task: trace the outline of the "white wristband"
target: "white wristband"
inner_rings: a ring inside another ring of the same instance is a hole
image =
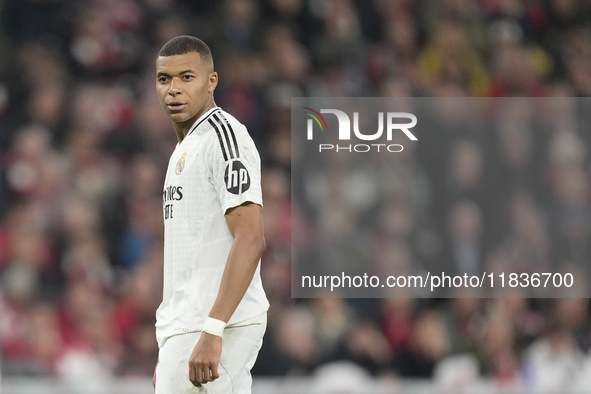
[[[202,331],[214,335],[221,337],[223,332],[226,325],[226,323],[220,320],[209,317],[207,317],[204,324]]]

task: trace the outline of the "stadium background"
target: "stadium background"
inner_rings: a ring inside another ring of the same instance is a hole
[[[352,300],[333,298],[298,300],[290,298],[290,237],[304,250],[311,232],[307,208],[290,209],[290,96],[589,96],[591,92],[591,1],[585,0],[103,0],[0,0],[0,367],[4,392],[25,392],[35,382],[83,383],[90,392],[147,392],[158,352],[154,338],[154,313],[161,297],[162,226],[161,199],[163,173],[176,139],[155,95],[153,70],[156,52],[169,38],[182,33],[200,36],[211,46],[220,78],[215,101],[247,126],[262,154],[267,248],[262,263],[262,276],[272,305],[265,344],[254,369],[256,392],[364,392],[372,384],[399,392],[425,383],[425,393],[462,387],[472,381],[487,382],[489,390],[526,388],[538,392],[563,392],[570,383],[589,388],[591,330],[588,299],[485,299],[457,298],[445,300],[388,299]],[[565,116],[549,128],[508,128],[486,136],[449,133],[431,161],[404,157],[408,178],[420,181],[408,192],[427,205],[433,195],[440,196],[439,205],[430,205],[429,232],[423,232],[404,201],[389,206],[395,258],[420,259],[413,247],[417,239],[430,243],[435,255],[454,262],[454,245],[469,245],[467,260],[505,259],[512,264],[588,263],[591,249],[590,162],[591,135],[587,126]],[[502,187],[492,190],[486,187],[491,156],[501,161]],[[121,388],[128,377],[139,383],[128,391]],[[418,151],[436,153],[432,146],[422,145]],[[494,215],[494,231],[488,231],[491,211]]]

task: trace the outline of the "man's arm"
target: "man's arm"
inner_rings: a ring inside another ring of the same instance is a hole
[[[228,227],[234,239],[223,274],[218,294],[210,312],[209,317],[226,322],[230,319],[243,297],[251,282],[262,254],[265,248],[265,242],[263,229],[262,206],[248,202],[226,211],[225,217]],[[218,368],[222,346],[222,337],[203,332],[189,359],[189,377],[192,383],[198,387],[219,377]]]

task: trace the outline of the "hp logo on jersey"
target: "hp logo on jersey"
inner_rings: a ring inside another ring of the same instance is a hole
[[[251,183],[250,178],[248,171],[242,163],[238,160],[234,160],[229,163],[226,168],[224,176],[227,191],[233,194],[238,195],[246,191],[250,188]]]

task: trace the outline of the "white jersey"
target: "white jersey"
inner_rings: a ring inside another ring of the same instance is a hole
[[[254,143],[244,126],[232,116],[216,106],[204,114],[196,121],[183,141],[177,145],[170,159],[166,175],[163,196],[163,205],[165,229],[164,236],[164,281],[163,300],[156,313],[156,335],[160,348],[168,337],[178,334],[200,331],[216,299],[229,252],[234,241],[224,217],[227,210],[248,201],[262,205],[260,157]],[[265,312],[269,305],[261,283],[259,262],[255,275],[243,298],[227,324],[237,325]]]

